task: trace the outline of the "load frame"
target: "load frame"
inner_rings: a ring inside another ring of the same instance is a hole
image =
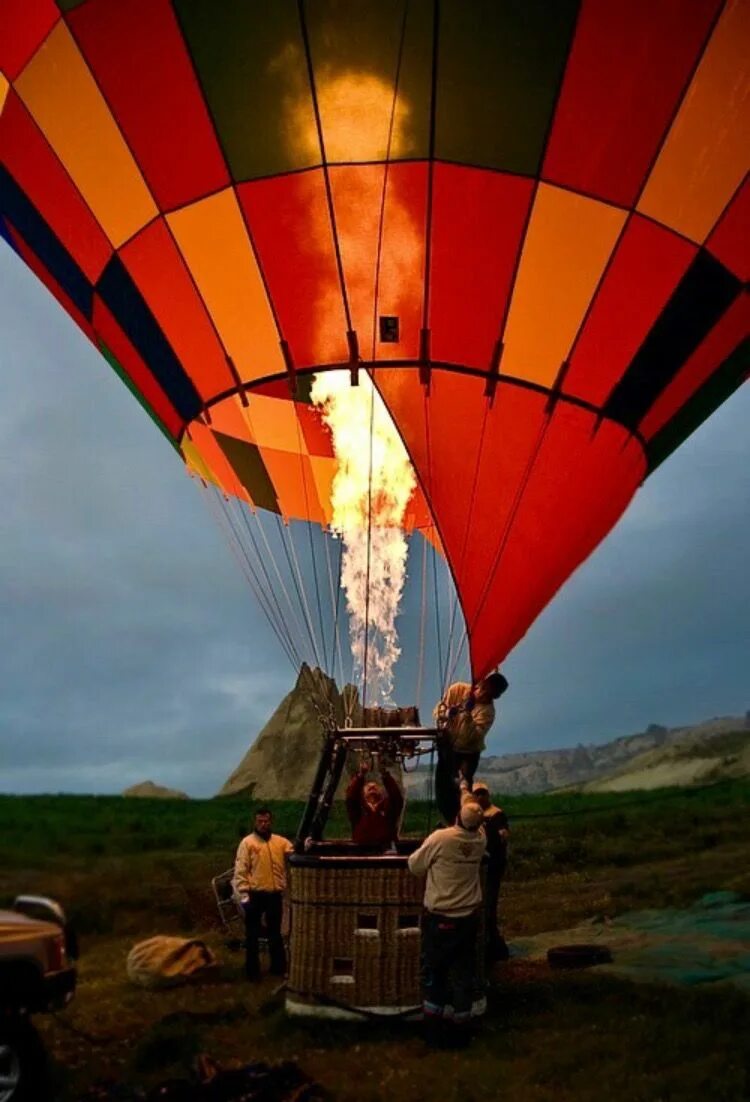
[[[420,942],[424,881],[408,872],[407,858],[420,844],[420,839],[404,839],[388,852],[371,850],[347,841],[326,842],[322,836],[349,751],[375,753],[383,760],[402,763],[435,752],[439,730],[416,726],[336,728],[329,731],[289,861],[289,889],[291,929],[286,1008],[291,1015],[336,1018],[390,1017],[413,1018],[421,1017]],[[484,931],[477,940],[477,989],[474,1013],[484,1012]]]

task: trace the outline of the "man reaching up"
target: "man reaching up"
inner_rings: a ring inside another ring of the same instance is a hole
[[[485,747],[485,737],[495,718],[494,702],[508,689],[508,682],[502,674],[495,671],[473,685],[462,682],[452,684],[434,710],[434,718],[442,733],[438,746],[438,759],[435,778],[436,800],[440,811],[446,823],[454,823],[460,803],[459,780],[465,778],[470,790],[480,756]]]

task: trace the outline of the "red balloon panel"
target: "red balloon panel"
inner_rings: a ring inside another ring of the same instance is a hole
[[[542,172],[544,178],[629,208],[637,199],[672,117],[676,101],[692,73],[721,0],[615,0],[583,0]]]
[[[646,473],[646,460],[641,446],[620,426],[605,422],[594,432],[595,414],[561,402],[556,408],[543,441],[506,528],[504,541],[490,574],[484,596],[467,618],[474,673],[481,676],[506,656],[572,572],[588,556],[621,516]]]
[[[335,166],[329,170],[335,222],[335,231],[341,257],[347,298],[353,327],[357,334],[360,354],[365,360],[416,358],[419,354],[419,342],[422,323],[427,166],[423,163]],[[392,342],[381,342],[379,322],[381,316],[398,317],[398,339]]]
[[[458,166],[437,164],[434,171],[431,256],[429,326],[431,330],[431,354],[435,360],[463,364],[485,370],[489,368],[497,341],[500,336],[534,186],[531,179]]]
[[[0,70],[11,80],[15,79],[38,48],[60,17],[60,12],[53,0],[3,0],[0,13],[5,30],[0,37]]]
[[[707,248],[724,266],[728,268],[744,282],[750,281],[750,179],[746,178],[707,242]]]
[[[667,230],[634,214],[627,225],[611,263],[603,278],[589,315],[574,347],[564,385],[565,392],[597,405],[602,405],[625,371],[697,253],[697,247]]]
[[[15,92],[11,91],[0,116],[0,144],[5,164],[19,186],[34,197],[35,207],[92,284],[97,280],[112,253],[112,246],[70,177]]]
[[[318,169],[239,185],[236,190],[247,221],[262,273],[282,332],[289,345],[296,366],[346,362],[348,357],[347,324],[332,232],[323,171]]]
[[[74,9],[68,16],[69,25],[157,202],[162,210],[169,210],[226,186],[230,181],[218,141],[169,0],[97,0]]]
[[[228,366],[225,352],[187,267],[164,221],[159,217],[120,250],[120,256],[168,340],[205,401],[235,385]]]

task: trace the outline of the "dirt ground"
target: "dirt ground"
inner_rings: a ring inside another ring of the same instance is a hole
[[[244,980],[241,956],[223,944],[210,891],[210,877],[226,868],[249,819],[245,801],[125,801],[112,797],[0,798],[0,901],[31,889],[59,897],[78,924],[82,947],[78,993],[66,1011],[36,1019],[52,1058],[56,1102],[108,1097],[102,1083],[145,1089],[169,1077],[189,1075],[202,1052],[225,1065],[294,1059],[334,1102],[474,1102],[603,1102],[746,1102],[750,1097],[750,999],[731,987],[708,989],[634,983],[594,972],[552,972],[544,962],[516,960],[497,967],[490,986],[487,1013],[469,1050],[459,1053],[428,1050],[416,1024],[302,1022],[285,1016],[283,990],[270,978],[252,986]],[[735,782],[703,791],[667,792],[641,800],[630,796],[536,796],[509,804],[513,834],[511,861],[500,901],[508,941],[648,907],[681,907],[722,888],[750,895],[750,784]],[[206,937],[222,963],[212,981],[153,994],[129,984],[124,963],[133,943],[158,932]],[[279,832],[293,834],[301,809],[292,803],[275,808]],[[416,805],[406,829],[417,832],[425,811]]]
[[[750,1000],[730,989],[715,991],[638,985],[589,972],[559,973],[538,962],[512,961],[495,969],[490,990],[488,1012],[469,1051],[456,1053],[427,1050],[418,1025],[305,1023],[285,1017],[283,988],[271,977],[254,986],[243,979],[241,954],[227,949],[217,931],[205,935],[222,963],[213,981],[162,992],[147,992],[128,983],[123,966],[134,937],[98,935],[87,940],[80,964],[80,986],[75,1002],[62,1014],[38,1022],[53,1058],[58,1097],[66,1102],[82,1098],[93,1085],[116,1081],[147,1087],[166,1078],[189,1073],[199,1053],[207,1053],[227,1067],[256,1060],[294,1060],[324,1088],[326,1097],[347,1102],[504,1098],[508,1102],[597,1102],[604,1098],[634,1102],[744,1102],[750,1095]],[[612,907],[612,899],[635,896],[633,870],[607,869],[594,876],[570,874],[507,887],[505,903],[508,935],[565,925],[583,913],[589,916]],[[648,895],[648,876],[658,879],[667,895],[669,882],[680,884],[679,894],[701,885],[710,863],[699,856],[643,869],[641,896]],[[744,854],[731,845],[711,858],[711,876],[736,885],[745,876]]]

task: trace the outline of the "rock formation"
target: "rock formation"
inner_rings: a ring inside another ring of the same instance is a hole
[[[338,724],[343,725],[348,703],[355,723],[362,721],[356,690],[347,685],[340,694],[334,681],[317,668],[312,669],[303,663],[295,686],[284,698],[263,728],[242,760],[219,792],[219,796],[246,794],[256,800],[290,799],[303,800],[307,798],[320,757],[324,735],[321,713],[330,714],[331,708]],[[339,797],[343,786],[339,786]]]
[[[123,791],[122,795],[125,797],[139,797],[169,799],[189,799],[188,795],[182,791],[156,784],[149,780],[148,780],[132,786]]]

